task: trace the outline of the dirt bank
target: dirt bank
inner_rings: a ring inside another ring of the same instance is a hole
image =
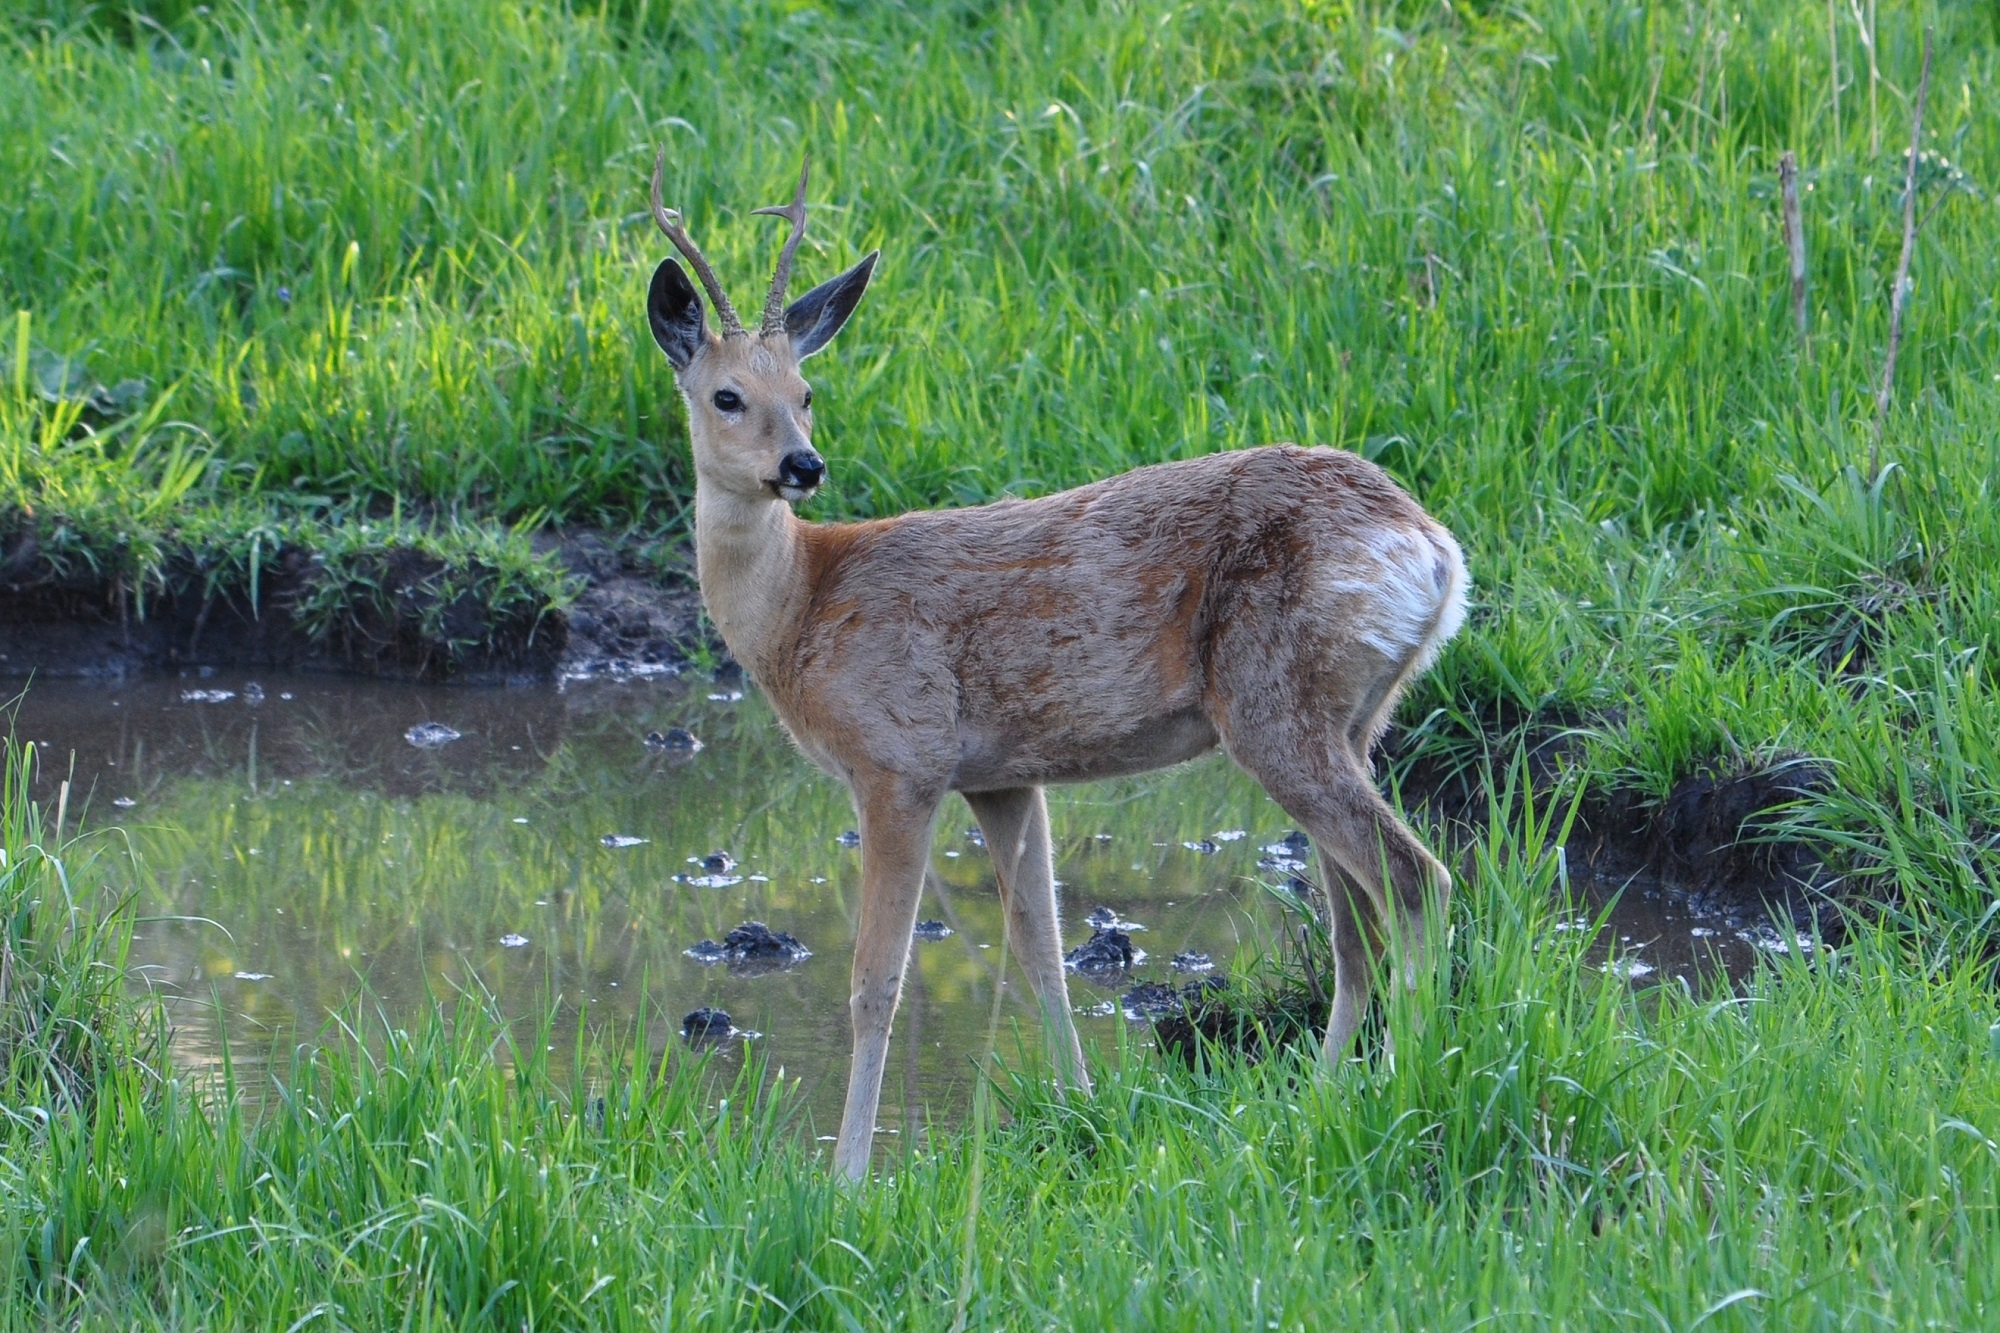
[[[116,677],[204,668],[286,668],[480,684],[678,670],[703,644],[699,597],[686,560],[646,558],[629,544],[593,530],[568,530],[536,539],[537,554],[553,555],[569,576],[565,597],[526,596],[478,562],[449,563],[421,550],[391,547],[344,563],[336,573],[323,556],[300,549],[281,550],[260,566],[255,588],[214,574],[192,558],[170,558],[145,592],[78,562],[61,567],[18,539],[0,554],[0,677]]]

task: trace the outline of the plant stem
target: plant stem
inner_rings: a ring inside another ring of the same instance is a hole
[[[1917,227],[1916,202],[1916,177],[1923,121],[1932,64],[1932,32],[1927,28],[1925,32],[1921,75],[1913,112],[1911,140],[1906,165],[1902,246],[1891,296],[1891,319],[1883,372],[1876,403],[1876,420],[1868,471],[1871,479],[1878,474],[1879,452],[1892,392],[1894,375],[1902,334],[1909,281],[1909,270]]]

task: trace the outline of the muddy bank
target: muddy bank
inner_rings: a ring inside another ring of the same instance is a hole
[[[488,684],[667,673],[680,669],[703,642],[699,597],[685,559],[662,566],[603,533],[574,529],[536,539],[536,555],[553,558],[568,579],[557,596],[478,560],[449,561],[419,549],[390,547],[330,561],[323,554],[292,548],[264,557],[254,580],[224,576],[193,557],[170,557],[144,590],[79,561],[56,562],[18,532],[0,550],[0,677],[128,678],[149,673],[231,669],[332,671],[392,679]]]
[[[1849,887],[1811,843],[1782,832],[1787,811],[1831,788],[1832,776],[1823,764],[1795,758],[1726,773],[1702,772],[1680,779],[1663,800],[1654,801],[1627,790],[1584,805],[1570,850],[1597,881],[1625,885],[1624,891],[1650,900],[1683,900],[1690,915],[1738,928],[1763,922],[1837,942],[1842,932]]]
[[[1782,756],[1729,769],[1705,768],[1678,780],[1663,798],[1628,788],[1590,793],[1578,808],[1564,854],[1577,877],[1642,899],[1676,903],[1689,916],[1735,927],[1762,922],[1834,938],[1842,928],[1839,906],[1850,888],[1825,859],[1823,849],[1785,831],[1788,812],[1830,789],[1833,775],[1825,765],[1804,756]],[[1408,805],[1443,821],[1448,839],[1462,848],[1485,832],[1492,792],[1469,775],[1418,759],[1403,771],[1401,794]],[[1538,807],[1558,801],[1564,761],[1579,754],[1574,719],[1531,729],[1525,752],[1525,778]]]

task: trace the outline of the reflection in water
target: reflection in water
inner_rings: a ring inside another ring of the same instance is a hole
[[[226,1050],[239,1072],[263,1069],[361,995],[393,1025],[412,1026],[432,998],[476,997],[516,1020],[521,1041],[554,1012],[551,1043],[574,1044],[579,1031],[628,1034],[643,1010],[655,1048],[678,1042],[684,1015],[712,1007],[797,1079],[820,1127],[837,1123],[848,1045],[847,978],[858,908],[860,855],[846,792],[798,758],[759,696],[676,681],[483,691],[268,674],[260,678],[36,684],[20,708],[15,732],[41,748],[40,797],[71,780],[70,817],[122,828],[140,857],[142,921],[132,957],[141,978],[175,1000],[176,1056],[183,1068],[212,1067]],[[1280,809],[1224,759],[1214,758],[1146,778],[1051,791],[1066,949],[1120,934],[1140,963],[1073,975],[1070,992],[1087,1042],[1113,1043],[1121,996],[1139,982],[1179,983],[1207,957],[1223,972],[1250,947],[1269,946],[1288,911],[1279,895],[1306,853]],[[967,807],[953,797],[943,811],[882,1107],[883,1124],[911,1133],[964,1107],[974,1061],[985,1048],[1004,935],[989,863]],[[1631,885],[1611,912],[1595,961],[1646,985],[1724,964],[1732,973],[1785,940],[1682,916],[1667,896]],[[1001,1056],[1040,1049],[1025,991],[1003,985]],[[1553,931],[1590,928],[1614,886],[1584,886],[1583,915],[1553,919]],[[729,957],[731,933],[753,921],[811,955],[796,961],[739,930],[740,957]]]
[[[242,1073],[269,1065],[363,991],[393,1024],[410,1026],[432,997],[485,996],[529,1038],[538,1019],[556,1012],[551,1043],[572,1043],[581,1029],[628,1032],[644,1005],[655,1047],[678,1042],[683,1015],[702,1007],[722,1010],[803,1088],[819,1126],[836,1123],[848,1048],[847,975],[858,908],[860,852],[840,836],[854,825],[845,791],[798,759],[759,696],[670,681],[509,690],[459,690],[314,677],[246,678],[36,684],[20,709],[17,734],[42,746],[44,795],[64,776],[93,828],[116,823],[131,839],[147,875],[133,960],[145,980],[175,999],[176,1055],[184,1068],[213,1065],[225,1051]],[[1226,761],[1211,760],[1146,779],[1059,790],[1051,798],[1067,946],[1091,936],[1084,915],[1098,907],[1137,935],[1149,959],[1133,971],[1072,979],[1087,1041],[1113,1042],[1117,996],[1140,980],[1172,980],[1175,954],[1207,952],[1225,969],[1246,940],[1268,940],[1282,908],[1259,886],[1258,848],[1287,832],[1284,814]],[[989,863],[966,807],[954,797],[943,811],[922,915],[941,924],[915,946],[881,1123],[910,1132],[961,1107],[987,1034],[1004,933]],[[699,947],[752,921],[794,937],[810,957],[759,956],[704,965]],[[1000,1055],[1040,1048],[1019,978],[1004,985]]]

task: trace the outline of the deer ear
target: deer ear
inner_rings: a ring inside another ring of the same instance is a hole
[[[784,322],[795,357],[801,361],[822,349],[842,328],[857,306],[869,282],[879,251],[872,251],[857,264],[845,272],[810,290],[791,304],[785,312]]]
[[[704,314],[698,294],[679,264],[671,257],[663,260],[655,270],[648,293],[647,316],[653,337],[676,371],[684,370],[703,344],[706,335]]]

